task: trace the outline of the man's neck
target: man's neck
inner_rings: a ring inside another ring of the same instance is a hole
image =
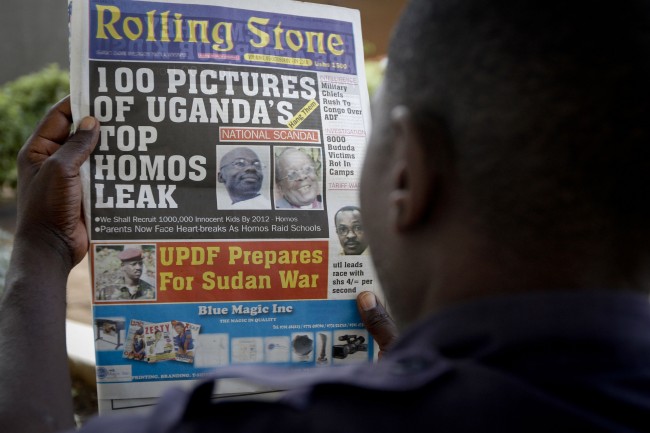
[[[446,233],[418,233],[396,248],[411,251],[409,264],[410,274],[407,287],[398,280],[391,286],[389,299],[401,327],[447,307],[473,300],[501,295],[535,292],[617,290],[648,292],[650,288],[650,275],[647,264],[637,252],[595,243],[591,245],[564,242],[562,248],[536,243],[528,253],[507,248],[503,242],[467,232],[467,228],[458,227]]]
[[[127,277],[125,277],[125,286],[127,286],[129,288],[134,287],[137,289],[140,283],[140,279],[134,279]]]
[[[259,193],[253,193],[252,195],[248,195],[230,196],[233,204],[243,201],[249,200],[254,198],[260,195]]]

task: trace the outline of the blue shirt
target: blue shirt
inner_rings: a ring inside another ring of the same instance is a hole
[[[634,432],[650,431],[650,306],[647,295],[631,293],[585,292],[534,293],[469,302],[440,312],[407,332],[389,354],[378,364],[295,373],[259,368],[248,370],[247,376],[261,383],[292,389],[278,402],[241,401],[214,403],[210,400],[214,380],[203,382],[190,391],[174,390],[167,393],[151,414],[122,418],[110,417],[97,419],[86,425],[82,432],[192,432],[209,431],[232,432],[344,432],[406,431],[503,432],[601,431]],[[225,370],[228,375],[242,375],[242,370]]]
[[[193,348],[193,344],[191,331],[187,330],[185,330],[182,335],[175,335],[174,338],[174,344],[176,345],[177,349],[188,350],[192,350]],[[187,348],[184,346],[189,339],[189,343]]]

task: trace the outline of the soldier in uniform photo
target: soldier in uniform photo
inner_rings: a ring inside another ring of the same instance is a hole
[[[121,271],[123,274],[124,283],[112,295],[111,300],[155,299],[155,289],[152,285],[141,279],[143,268],[143,253],[141,249],[137,248],[126,248],[118,254],[121,264]]]

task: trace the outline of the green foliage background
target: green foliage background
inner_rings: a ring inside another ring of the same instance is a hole
[[[379,60],[366,60],[365,65],[366,76],[367,84],[371,98],[381,83],[383,79],[385,65],[385,61]]]
[[[29,136],[38,122],[51,106],[69,93],[69,76],[67,72],[60,69],[54,64],[36,73],[24,76],[14,81],[7,83],[0,87],[0,189],[15,188],[17,175],[15,162],[18,151]],[[379,61],[366,61],[366,73],[371,96],[383,78],[383,67]]]
[[[22,145],[30,135],[41,118],[53,104],[69,93],[69,77],[67,72],[60,69],[54,64],[36,73],[21,77],[0,87],[0,187],[15,187],[16,179],[16,167],[15,163],[17,154]]]

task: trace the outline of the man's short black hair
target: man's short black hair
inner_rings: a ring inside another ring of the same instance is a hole
[[[650,2],[632,1],[617,5],[587,1],[527,0],[414,0],[406,9],[392,39],[386,75],[386,95],[390,103],[407,105],[424,131],[438,120],[451,146],[444,154],[455,171],[461,190],[465,191],[478,226],[503,242],[522,247],[550,239],[600,240],[615,232],[617,237],[626,234],[646,245],[650,212],[650,61]]]
[[[336,223],[336,219],[338,215],[342,212],[353,212],[355,211],[361,213],[360,207],[349,205],[348,206],[344,206],[339,209],[335,214],[334,216],[334,220]]]

